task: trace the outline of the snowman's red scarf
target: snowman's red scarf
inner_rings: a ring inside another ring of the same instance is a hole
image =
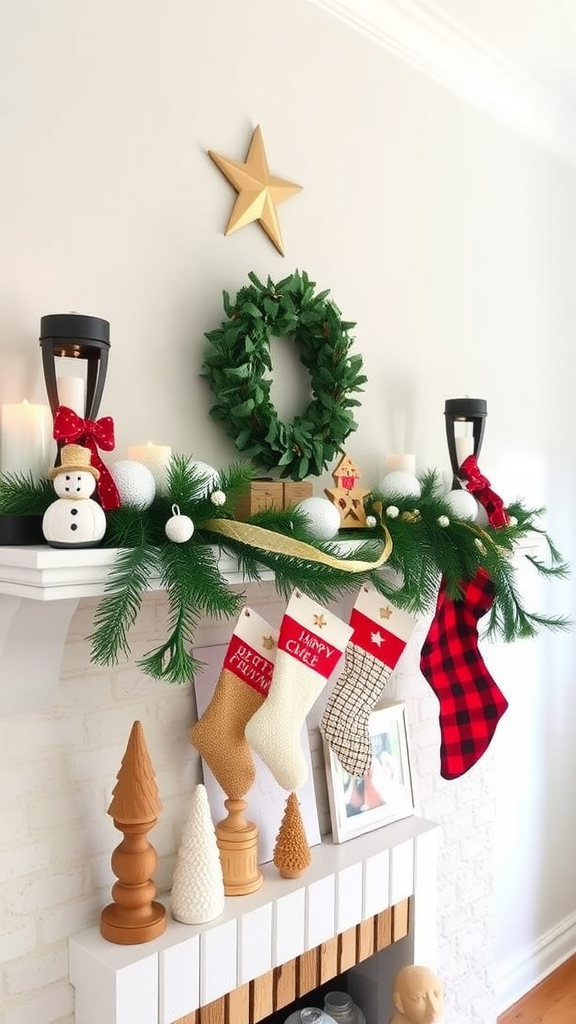
[[[90,463],[98,470],[100,475],[97,484],[97,492],[102,508],[106,511],[118,508],[121,504],[119,493],[114,480],[101,458],[98,450],[111,451],[115,448],[114,425],[111,417],[104,417],[96,421],[81,418],[75,411],[66,406],[60,406],[57,410],[54,418],[53,435],[56,441],[65,444],[76,443],[89,449],[91,453]]]

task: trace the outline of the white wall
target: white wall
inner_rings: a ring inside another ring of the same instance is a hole
[[[489,411],[482,465],[501,494],[548,506],[547,524],[567,558],[574,560],[571,354],[575,299],[576,173],[302,0],[214,0],[209,4],[53,0],[52,4],[4,0],[0,14],[0,402],[42,397],[37,340],[41,314],[72,309],[104,316],[112,322],[110,374],[101,411],[115,417],[118,459],[129,445],[151,439],[220,466],[235,458],[235,450],[209,418],[210,394],[199,377],[205,333],[222,319],[221,295],[244,284],[248,270],[277,278],[300,268],[331,292],[346,317],[357,321],[356,339],[369,379],[348,448],[362,468],[364,485],[377,483],[385,453],[405,446],[417,451],[419,467],[447,468],[443,411],[445,398],[468,394],[487,398]],[[419,809],[442,823],[440,967],[448,990],[449,1024],[495,1024],[496,984],[513,996],[544,959],[575,939],[576,883],[570,862],[575,825],[570,812],[576,758],[569,730],[575,714],[572,635],[485,652],[511,705],[488,755],[463,780],[447,784],[438,778],[437,702],[418,671],[418,643],[411,644],[393,693],[409,700]],[[154,840],[161,856],[159,887],[167,888],[187,794],[198,770],[186,737],[193,714],[188,689],[173,690],[146,680],[133,668],[96,673],[87,662],[90,605],[74,621],[54,712],[6,721],[1,725],[0,958],[4,965],[0,1001],[4,1024],[70,1024],[72,1002],[66,979],[66,936],[95,921],[109,882],[108,856],[117,838],[104,812],[131,722],[142,718],[161,781],[165,813]],[[206,155],[208,147],[240,161],[256,124],[261,123],[272,172],[303,184],[305,190],[278,209],[287,253],[283,260],[256,225],[223,238],[234,193]],[[539,606],[571,614],[572,583],[543,587],[529,578],[526,583]],[[135,642],[141,651],[160,628],[161,607],[151,599]]]

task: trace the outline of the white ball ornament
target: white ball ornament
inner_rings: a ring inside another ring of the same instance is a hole
[[[110,472],[118,489],[121,505],[127,505],[146,509],[152,504],[156,491],[155,479],[150,469],[142,463],[135,460],[121,460],[112,465]]]
[[[477,510],[476,521],[479,526],[483,527],[489,525],[489,518],[485,508],[477,502]]]
[[[421,486],[417,477],[409,472],[401,470],[395,470],[385,475],[381,483],[380,488],[382,495],[388,499],[393,497],[412,498],[419,498],[421,495]]]
[[[326,498],[313,496],[301,500],[294,508],[306,516],[306,524],[315,539],[322,541],[331,539],[337,535],[341,525],[341,517],[338,508]]]
[[[202,461],[196,460],[190,461],[190,467],[201,479],[202,486],[199,492],[199,497],[207,497],[212,492],[216,491],[220,486],[220,474],[214,467]]]
[[[467,491],[463,489],[456,489],[449,492],[444,499],[454,517],[463,520],[476,521],[478,513],[478,505],[476,499]]]
[[[180,513],[179,505],[172,505],[172,511],[173,515],[167,522],[165,526],[165,532],[168,539],[175,543],[185,543],[193,537],[194,529],[194,523],[190,517]]]
[[[213,505],[217,507],[220,507],[224,505],[226,501],[226,495],[223,491],[219,490],[214,490],[210,496],[210,500]]]

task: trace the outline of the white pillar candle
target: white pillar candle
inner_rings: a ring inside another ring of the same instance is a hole
[[[85,382],[82,377],[70,376],[57,376],[57,386],[59,405],[69,407],[81,417],[84,418],[85,412]]]
[[[45,476],[53,459],[53,446],[51,441],[52,421],[49,406],[33,404],[24,401],[19,404],[2,405],[1,440],[1,467],[3,473],[18,474],[26,474],[31,473],[33,478],[37,480]]]
[[[414,475],[416,470],[416,459],[415,454],[401,453],[385,455],[384,466],[384,470],[386,474],[395,471],[404,471]]]
[[[150,441],[143,445],[134,445],[128,447],[128,459],[143,463],[152,472],[156,484],[157,492],[161,494],[166,492],[169,463],[172,456],[172,450],[170,446],[156,445]]]
[[[458,467],[460,467],[467,457],[474,454],[474,438],[470,435],[463,435],[461,436],[455,436],[455,447]]]

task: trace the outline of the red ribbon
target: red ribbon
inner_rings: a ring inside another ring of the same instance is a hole
[[[503,501],[491,488],[489,480],[481,474],[475,455],[470,455],[464,461],[458,470],[459,474],[466,482],[466,489],[473,494],[486,511],[490,525],[496,528],[507,526],[509,522],[509,518],[504,506]]]
[[[66,444],[76,443],[89,449],[91,453],[90,463],[100,471],[100,477],[97,484],[97,491],[103,510],[117,509],[121,503],[117,487],[108,469],[103,462],[98,450],[111,451],[115,448],[114,425],[112,417],[104,417],[96,421],[81,418],[73,409],[61,405],[57,410],[54,418],[53,435],[56,441]]]

